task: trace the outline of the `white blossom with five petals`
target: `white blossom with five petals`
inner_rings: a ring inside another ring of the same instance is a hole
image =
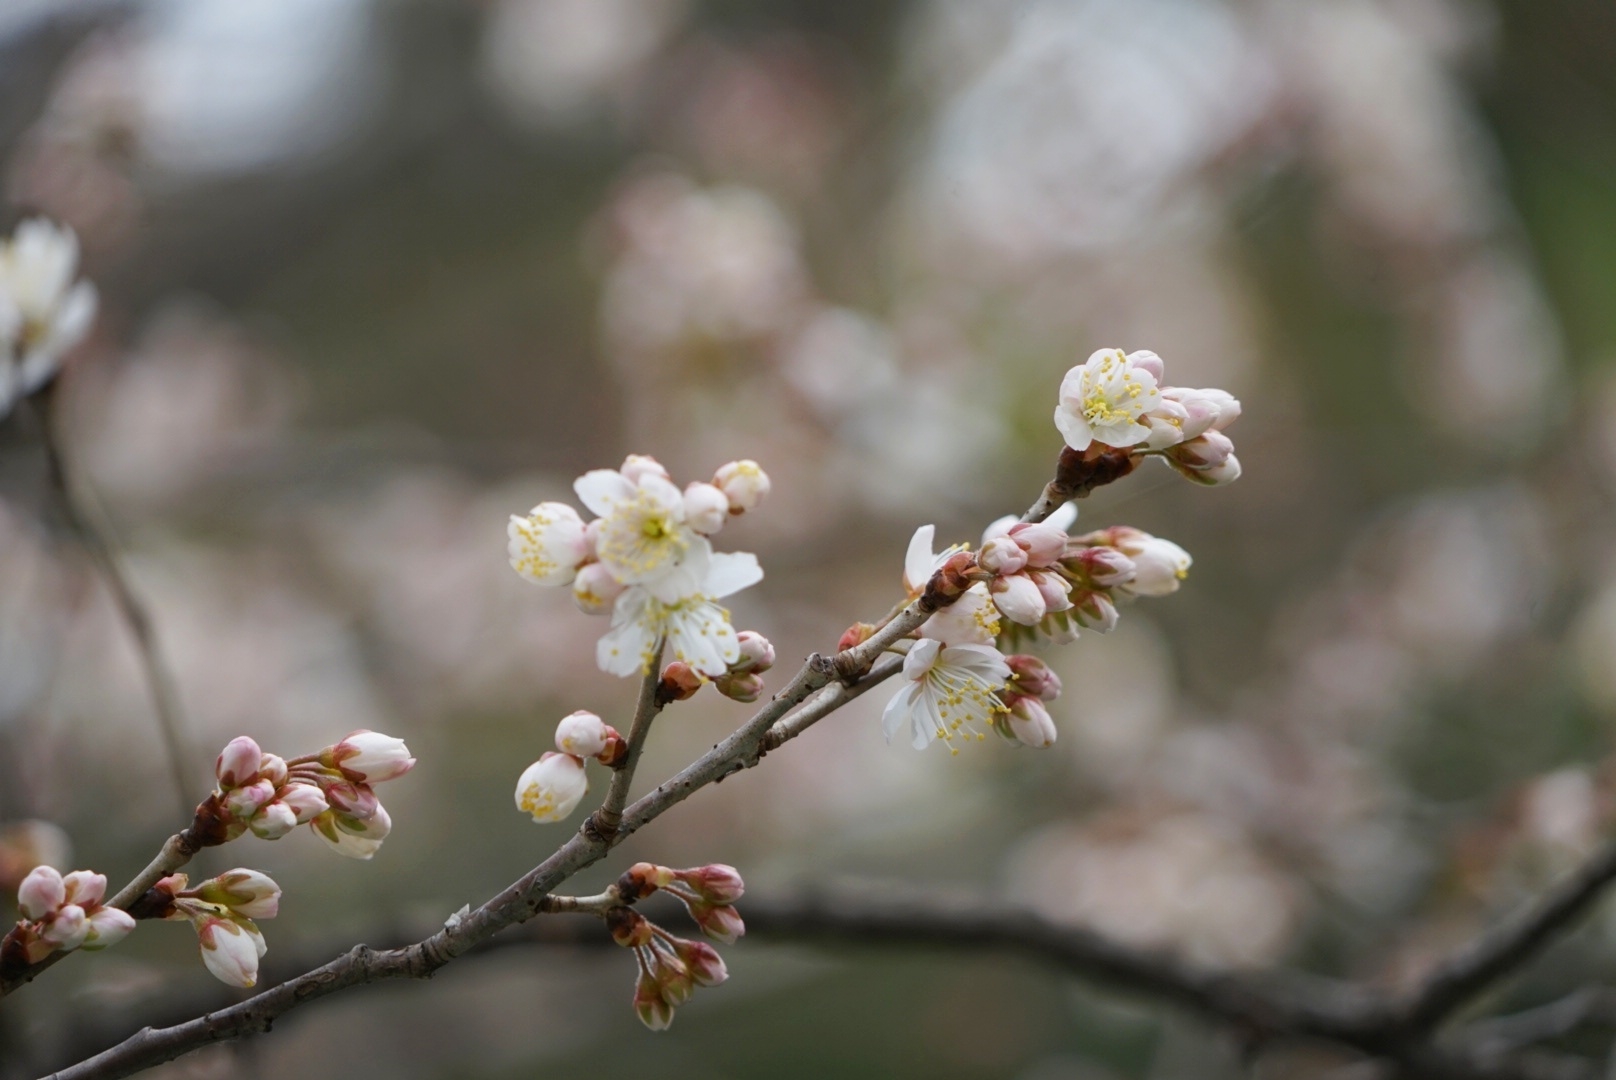
[[[1007,709],[997,695],[1010,677],[1010,668],[998,650],[986,645],[970,644],[947,646],[935,639],[925,638],[915,642],[904,659],[903,674],[906,683],[890,701],[883,714],[882,729],[889,742],[907,722],[911,729],[913,747],[923,749],[939,738],[949,743],[960,732],[983,739],[985,729]]]
[[[712,554],[705,560],[704,575],[693,593],[668,602],[647,586],[631,586],[616,600],[611,629],[598,642],[597,660],[603,671],[624,677],[640,674],[655,660],[657,644],[664,636],[674,657],[708,678],[722,676],[740,657],[740,647],[727,611],[716,602],[762,580],[763,572],[754,554],[733,552]]]

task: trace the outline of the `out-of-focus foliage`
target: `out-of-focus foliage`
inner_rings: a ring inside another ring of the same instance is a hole
[[[1595,0],[1026,0],[895,3],[682,0],[152,0],[45,27],[45,4],[0,17],[7,78],[22,85],[0,126],[7,212],[43,211],[78,230],[104,313],[64,380],[71,451],[104,497],[155,612],[194,729],[209,749],[240,733],[293,754],[366,726],[405,736],[422,763],[389,802],[397,831],[372,865],[339,865],[294,840],[252,854],[287,890],[270,949],[337,943],[379,923],[425,927],[515,878],[564,836],[512,813],[508,788],[572,708],[623,716],[633,689],[593,670],[591,638],[564,597],[525,587],[504,562],[505,515],[563,493],[575,473],[643,451],[694,477],[733,457],[757,458],[775,480],[770,504],[731,527],[769,575],[735,603],[735,622],[774,639],[783,669],[896,598],[905,538],[927,520],[958,541],[1033,500],[1061,443],[1049,420],[1062,373],[1099,346],[1155,349],[1179,384],[1225,386],[1244,401],[1238,484],[1209,492],[1151,467],[1085,502],[1082,522],[1138,524],[1193,551],[1195,571],[1172,602],[1126,609],[1119,629],[1050,654],[1066,685],[1050,752],[987,746],[955,758],[882,743],[869,699],[634,838],[598,875],[603,882],[634,860],[735,863],[759,890],[840,877],[890,877],[1001,893],[1133,942],[1232,966],[1288,965],[1395,984],[1568,867],[1610,830],[1616,665],[1616,13]],[[654,1068],[660,1076],[1012,1076],[1032,1080],[1240,1076],[1236,1055],[1205,1030],[1004,960],[812,954],[746,943],[726,953],[735,976],[658,1037],[637,1029],[623,957],[512,955],[293,1018],[251,1052],[266,1073],[374,1038],[376,1077],[509,1077]],[[22,416],[0,427],[0,821],[55,821],[85,864],[125,877],[175,824],[147,702],[124,630],[49,506],[33,433]],[[139,1027],[148,996],[207,977],[154,932],[92,963],[62,966],[4,1017],[7,1046],[77,1048],[63,1001],[101,1001]],[[645,768],[659,777],[704,748],[748,711],[709,692],[660,724]],[[1590,979],[1616,951],[1604,918],[1510,992],[1525,1004]],[[1324,1076],[1332,1059],[1272,1056],[1263,1076]],[[226,1051],[162,1074],[213,1075]]]

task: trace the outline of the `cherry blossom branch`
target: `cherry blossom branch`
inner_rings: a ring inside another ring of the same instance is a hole
[[[66,463],[57,422],[54,384],[38,393],[34,401],[49,483],[62,510],[64,518],[108,586],[120,614],[130,632],[144,674],[182,813],[190,810],[187,792],[195,789],[188,763],[199,760],[189,739],[173,675],[162,654],[150,610],[134,588],[118,556],[115,534],[87,484],[75,481]]]
[[[603,839],[611,838],[618,830],[636,769],[653,721],[666,702],[659,693],[662,671],[662,657],[665,650],[665,640],[659,639],[646,666],[626,743],[626,753],[615,768],[607,794],[600,808],[590,818],[585,825]]]

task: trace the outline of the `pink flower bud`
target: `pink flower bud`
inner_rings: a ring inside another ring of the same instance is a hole
[[[1125,554],[1114,547],[1096,546],[1081,548],[1065,560],[1069,569],[1095,587],[1100,588],[1109,588],[1131,581],[1136,572],[1135,563]]]
[[[568,754],[547,752],[521,774],[516,789],[515,799],[518,809],[530,815],[536,823],[559,822],[572,813],[587,791],[588,782],[583,760]]]
[[[656,459],[648,455],[629,454],[626,458],[619,472],[632,485],[639,486],[642,479],[648,476],[655,476],[665,480],[671,480],[670,475],[665,467]]]
[[[584,710],[577,710],[562,719],[558,724],[555,734],[555,744],[560,751],[581,758],[595,757],[606,749],[610,729],[598,715]]]
[[[311,784],[301,783],[291,783],[281,788],[277,796],[276,804],[283,805],[292,811],[295,816],[296,824],[305,824],[328,809],[329,803],[319,788]]]
[[[766,688],[762,677],[755,673],[745,672],[741,673],[723,675],[714,680],[714,687],[725,696],[740,703],[753,703],[759,699]]]
[[[1138,350],[1126,354],[1126,360],[1132,365],[1150,373],[1159,385],[1164,380],[1164,362],[1157,354],[1150,350]]]
[[[347,779],[370,784],[384,782],[405,775],[416,763],[405,743],[398,738],[367,730],[359,730],[347,735],[337,744],[322,751],[320,757],[322,765],[339,770]]]
[[[987,540],[978,553],[978,565],[983,569],[996,575],[1007,575],[1019,573],[1027,565],[1027,552],[1018,544],[1006,535]]]
[[[260,959],[266,950],[262,935],[248,919],[237,920],[203,910],[189,916],[198,934],[202,959],[209,972],[228,985],[247,988],[256,984]]]
[[[1057,733],[1053,721],[1042,701],[1035,697],[1016,694],[1008,719],[1010,730],[1022,744],[1037,748],[1046,748],[1055,744]]]
[[[723,492],[728,501],[731,513],[736,514],[756,508],[769,493],[771,485],[768,477],[754,460],[741,460],[731,462],[721,467],[714,476],[713,484]]]
[[[744,630],[736,634],[740,657],[731,668],[732,671],[761,673],[771,669],[776,659],[776,652],[771,642],[756,631]]]
[[[266,780],[277,788],[285,783],[288,775],[288,767],[283,757],[269,753],[264,753],[259,768],[259,778]]]
[[[380,805],[373,789],[362,782],[335,781],[325,784],[323,791],[326,800],[332,810],[343,816],[360,820],[368,819],[376,813]]]
[[[703,677],[686,662],[676,660],[668,664],[664,669],[660,681],[659,694],[666,702],[687,700],[698,692],[704,683]]]
[[[1064,553],[1069,536],[1065,530],[1045,523],[1021,523],[1011,527],[1007,536],[1026,552],[1028,564],[1037,569],[1046,568],[1055,564]]]
[[[1005,661],[1012,671],[1014,678],[1012,686],[1015,691],[1048,702],[1056,700],[1062,690],[1060,678],[1040,658],[1025,654],[1016,654],[1005,657]]]
[[[257,780],[233,789],[223,798],[224,806],[231,815],[242,820],[248,820],[257,813],[259,809],[274,798],[276,788],[267,780]]]
[[[86,941],[91,928],[87,915],[82,907],[72,904],[65,904],[57,910],[45,924],[40,932],[41,939],[61,950],[68,951],[78,948]]]
[[[1081,625],[1105,634],[1114,628],[1118,620],[1118,612],[1108,593],[1096,591],[1074,596],[1074,614]]]
[[[1069,599],[1070,585],[1066,580],[1056,573],[1030,570],[1025,574],[1036,585],[1043,600],[1047,611],[1051,612],[1067,610],[1072,606]]]
[[[731,904],[744,894],[744,882],[735,867],[725,864],[711,864],[706,866],[672,871],[672,877],[690,888],[703,900],[712,904]]]
[[[676,1007],[689,1001],[694,993],[695,981],[689,970],[677,956],[658,953],[654,973],[662,998],[671,1006]]]
[[[1007,577],[996,577],[989,586],[994,604],[1005,617],[1018,624],[1028,626],[1036,625],[1048,611],[1047,605],[1037,584],[1025,574],[1018,574]]]
[[[106,948],[118,942],[135,928],[136,923],[132,916],[120,909],[103,906],[94,911],[88,918],[89,930],[81,947],[90,952]]]
[[[28,874],[19,887],[17,899],[19,909],[26,919],[36,921],[44,919],[59,909],[65,901],[66,891],[62,875],[51,866],[39,866]]]
[[[64,892],[64,903],[75,904],[90,910],[100,904],[104,897],[107,881],[104,875],[89,871],[74,871],[62,877]]]
[[[257,779],[263,755],[259,746],[251,737],[239,736],[229,742],[216,760],[215,771],[221,790],[227,791]]]
[[[1230,483],[1239,478],[1242,472],[1241,464],[1235,455],[1230,454],[1224,461],[1217,465],[1205,468],[1195,468],[1187,467],[1173,458],[1168,458],[1168,464],[1183,477],[1203,486],[1220,486]]]
[[[390,819],[380,807],[372,818],[365,821],[344,817],[332,809],[318,815],[309,822],[311,830],[335,852],[349,858],[368,860],[374,856],[391,827]]]
[[[679,959],[683,962],[696,984],[705,987],[717,985],[727,980],[727,967],[715,948],[704,942],[681,939],[675,939],[673,946]]]
[[[722,490],[712,484],[693,482],[686,487],[684,494],[684,510],[686,523],[697,532],[706,535],[711,535],[720,530],[729,515],[730,507],[728,498]]]
[[[727,944],[733,943],[745,933],[744,921],[734,907],[726,904],[709,904],[704,902],[686,900],[686,906],[699,927],[707,937]]]
[[[211,904],[230,909],[238,915],[253,919],[270,918],[276,915],[282,890],[270,877],[255,870],[237,868],[204,882],[194,889],[189,890],[184,894]]]
[[[643,969],[637,981],[633,1002],[636,1013],[643,1024],[652,1031],[663,1031],[670,1026],[673,1018],[674,1008],[663,999],[659,984]]]
[[[616,600],[626,588],[602,563],[594,562],[581,568],[573,582],[573,596],[576,606],[586,614],[608,614]]]
[[[852,625],[840,637],[837,647],[838,652],[853,648],[867,640],[875,633],[877,628],[872,624],[860,622]]]
[[[1233,443],[1227,436],[1215,430],[1176,445],[1167,452],[1170,460],[1183,467],[1195,470],[1202,470],[1221,466],[1233,452]]]
[[[295,811],[284,802],[277,799],[264,806],[248,821],[248,828],[259,838],[267,840],[276,840],[288,834],[300,824]]]

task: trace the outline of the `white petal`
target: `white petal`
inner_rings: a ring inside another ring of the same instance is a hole
[[[889,745],[910,715],[914,699],[920,688],[918,683],[908,682],[889,701],[882,715],[882,730]]]
[[[653,624],[652,599],[643,588],[632,587],[619,597],[613,611],[612,627],[599,641],[597,647],[597,663],[604,672],[624,677],[639,676],[653,653],[659,628]]]
[[[713,555],[710,542],[692,531],[684,529],[688,546],[684,556],[660,574],[641,583],[657,600],[670,605],[690,597],[707,593],[703,583],[708,576]]]
[[[1045,523],[1068,532],[1072,526],[1079,518],[1079,508],[1077,502],[1073,501],[1064,504],[1047,517]]]
[[[607,516],[615,504],[633,498],[636,489],[617,471],[606,469],[590,470],[574,482],[574,491],[585,506],[597,515]]]
[[[904,576],[906,588],[912,593],[920,592],[924,588],[932,573],[934,560],[933,547],[935,536],[935,525],[928,524],[918,528],[912,537],[906,553],[904,565]]]
[[[1057,406],[1054,415],[1054,422],[1068,446],[1075,450],[1082,451],[1087,449],[1094,440],[1094,436],[1086,420],[1080,415],[1063,407]]]
[[[937,738],[942,726],[934,695],[922,685],[917,699],[917,703],[911,714],[913,725],[912,745],[918,750],[923,750]]]
[[[675,658],[688,664],[699,673],[712,677],[723,675],[740,656],[737,636],[724,610],[713,602],[691,601],[669,615],[669,644]]]
[[[903,668],[904,677],[911,680],[919,680],[934,666],[943,647],[942,643],[934,639],[924,638],[914,643],[905,657]]]
[[[744,552],[713,553],[701,590],[703,595],[713,599],[719,599],[729,596],[762,580],[764,575],[755,554]]]
[[[939,661],[946,666],[961,669],[995,682],[1004,682],[1009,676],[1010,670],[1002,653],[990,646],[972,644],[953,645],[942,651]]]

